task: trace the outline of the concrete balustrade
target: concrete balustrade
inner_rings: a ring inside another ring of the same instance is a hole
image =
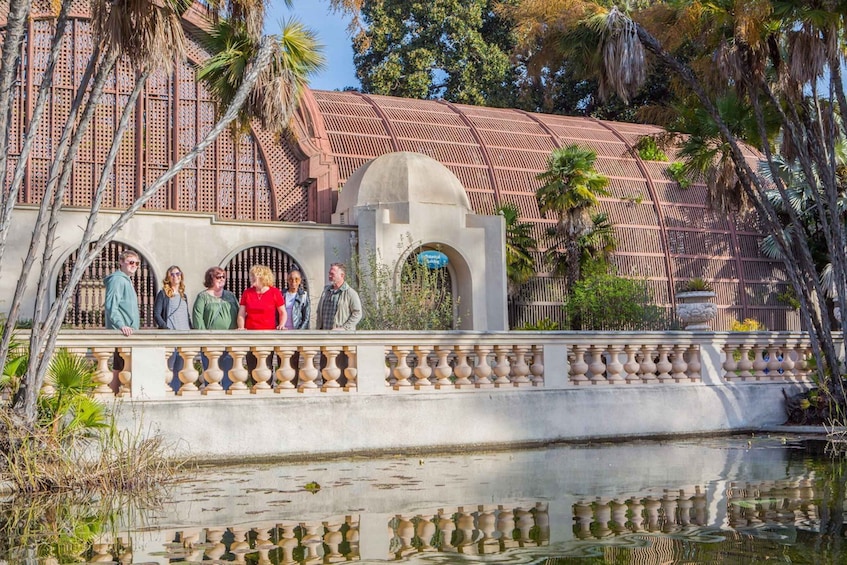
[[[96,366],[97,395],[125,398],[223,398],[246,395],[284,395],[302,393],[350,393],[387,394],[428,391],[510,390],[523,387],[553,389],[596,385],[711,384],[764,381],[809,381],[810,340],[802,333],[654,332],[350,332],[183,332],[143,331],[127,338],[114,332],[66,330],[59,337],[57,345],[88,356]],[[183,361],[177,385],[167,360],[178,356]],[[123,361],[123,369],[115,373],[112,360],[117,354]]]

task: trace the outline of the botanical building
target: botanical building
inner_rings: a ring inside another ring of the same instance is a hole
[[[464,188],[472,214],[491,215],[498,204],[513,202],[540,242],[552,219],[541,217],[535,200],[536,178],[553,149],[575,143],[597,151],[596,169],[610,178],[610,196],[600,200],[616,230],[617,248],[613,261],[621,275],[647,279],[658,303],[671,308],[678,283],[699,276],[713,282],[719,307],[716,329],[727,329],[731,319],[755,318],[773,330],[798,328],[798,316],[775,297],[787,288],[781,264],[765,258],[759,251],[760,231],[755,217],[720,217],[705,208],[705,187],[697,183],[684,190],[667,174],[667,163],[643,161],[632,148],[641,136],[659,131],[655,127],[489,108],[343,92],[308,91],[297,115],[297,140],[287,141],[257,127],[237,140],[227,133],[145,205],[146,231],[121,233],[83,285],[67,322],[82,326],[98,326],[99,278],[114,267],[114,256],[125,246],[133,247],[148,261],[138,285],[143,307],[148,309],[167,264],[194,261],[193,240],[158,242],[161,227],[206,218],[210,234],[218,225],[238,223],[245,233],[240,240],[208,238],[196,271],[208,262],[228,267],[233,273],[233,291],[247,285],[246,270],[254,262],[269,263],[279,274],[295,264],[304,268],[307,282],[317,291],[337,245],[313,256],[296,233],[325,226],[337,241],[355,241],[356,226],[343,227],[350,219],[334,212],[340,194],[355,171],[376,157],[401,151],[425,154],[450,170]],[[190,42],[190,60],[178,65],[172,75],[151,77],[133,113],[131,134],[125,136],[110,183],[106,207],[126,208],[135,196],[197,142],[216,120],[216,106],[195,76],[194,65],[208,57],[197,42]],[[52,103],[45,118],[18,202],[25,206],[40,203],[52,151],[92,48],[86,2],[77,2],[54,81]],[[122,106],[135,80],[129,67],[119,64],[81,149],[65,199],[68,206],[86,208]],[[18,153],[50,45],[50,12],[34,10],[18,80],[11,148],[12,161]],[[509,325],[557,317],[563,293],[560,279],[541,273],[508,302]],[[53,268],[56,289],[62,286],[62,274],[73,257],[70,249]],[[189,32],[201,23],[196,11],[189,11],[183,20]],[[0,281],[0,299],[8,295],[10,283]],[[422,219],[437,224],[438,216]]]

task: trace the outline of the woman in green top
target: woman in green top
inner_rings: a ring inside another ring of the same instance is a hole
[[[194,302],[193,313],[194,329],[209,330],[230,330],[236,328],[236,320],[239,308],[238,298],[231,292],[224,289],[227,277],[226,273],[221,267],[211,267],[205,272],[204,283],[206,290],[199,293]]]

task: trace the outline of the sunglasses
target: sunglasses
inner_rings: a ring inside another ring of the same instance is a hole
[[[182,276],[182,273],[178,271],[173,272],[169,273],[169,276]]]
[[[140,265],[140,261],[132,260],[127,260],[126,263],[127,265],[134,266]]]
[[[226,275],[215,275],[215,277],[214,278],[218,280],[224,280],[226,279]]]

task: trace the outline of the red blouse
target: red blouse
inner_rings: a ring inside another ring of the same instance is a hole
[[[285,304],[284,298],[280,290],[275,287],[269,287],[268,290],[260,295],[255,288],[251,286],[244,291],[240,300],[240,304],[246,308],[245,329],[252,330],[272,330],[277,328],[277,313],[279,308]]]

